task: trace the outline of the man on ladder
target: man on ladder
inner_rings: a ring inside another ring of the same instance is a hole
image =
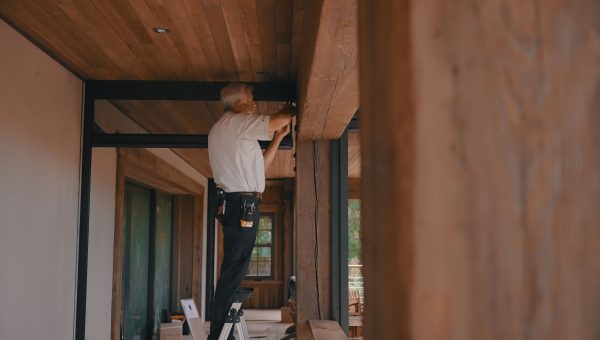
[[[218,189],[220,206],[218,215],[223,227],[224,241],[224,256],[211,310],[211,322],[208,340],[218,340],[233,303],[233,297],[247,271],[256,237],[259,220],[259,206],[261,197],[265,187],[265,172],[273,162],[277,150],[284,136],[289,134],[292,115],[296,109],[287,103],[276,115],[269,116],[256,113],[256,105],[253,99],[252,90],[249,86],[239,83],[232,83],[221,89],[221,101],[224,106],[225,113],[212,127],[209,134],[209,157],[214,179]],[[262,153],[258,140],[273,140],[268,148]],[[227,339],[234,340],[232,327]]]

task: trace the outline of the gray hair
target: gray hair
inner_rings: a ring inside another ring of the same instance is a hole
[[[220,99],[224,107],[225,111],[233,110],[237,101],[245,99],[244,97],[246,89],[252,93],[252,87],[248,85],[241,83],[230,83],[223,88],[220,92]]]

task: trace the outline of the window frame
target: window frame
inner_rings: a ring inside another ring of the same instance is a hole
[[[276,212],[269,211],[269,212],[260,212],[260,218],[267,217],[271,217],[271,240],[270,245],[266,245],[255,243],[252,252],[258,247],[265,248],[269,247],[271,249],[270,264],[270,275],[250,275],[250,268],[252,263],[268,262],[266,261],[254,261],[250,260],[248,271],[243,279],[248,280],[256,281],[267,280],[273,280],[275,276],[275,247],[276,235],[275,231],[276,227],[277,216]],[[259,223],[257,234],[257,240],[258,238],[258,234],[260,231],[261,224]],[[255,273],[258,274],[258,269],[256,269]]]

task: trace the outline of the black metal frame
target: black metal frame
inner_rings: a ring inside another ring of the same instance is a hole
[[[116,134],[94,133],[92,136],[92,141],[93,147],[122,147],[145,148],[199,148],[204,149],[208,148],[208,135],[182,134]],[[284,137],[278,149],[291,149],[293,145],[291,134]],[[261,148],[266,149],[269,145],[271,141],[259,141]]]
[[[94,93],[96,99],[123,100],[187,100],[220,101],[220,91],[228,82],[171,81],[135,81],[127,80],[123,81],[105,80],[91,80],[86,82],[86,86],[90,88]],[[296,88],[294,82],[263,82],[259,83],[245,83],[253,88],[253,96],[255,101],[273,101],[292,102],[296,101]]]
[[[215,290],[214,280],[215,276],[215,249],[216,223],[217,199],[217,188],[213,178],[208,179],[207,196],[207,231],[206,254],[206,267],[205,280],[206,284],[205,305],[205,320],[210,322],[210,312]]]
[[[80,198],[79,219],[78,242],[77,276],[75,332],[75,340],[85,340],[85,335],[87,285],[88,257],[89,235],[90,192],[91,186],[92,137],[94,122],[94,113],[95,99],[89,88],[86,87],[84,93],[83,125],[82,138]]]
[[[357,111],[349,123],[346,129],[349,132],[358,132],[359,130],[359,112]]]
[[[331,296],[332,316],[340,325],[347,334],[349,326],[348,293],[348,129],[346,129],[340,138],[331,142]]]
[[[82,141],[81,157],[79,222],[77,254],[77,266],[75,332],[75,340],[85,340],[89,232],[91,173],[92,149],[94,147],[175,147],[198,147],[197,140],[205,137],[190,135],[178,135],[158,136],[150,134],[146,135],[134,135],[122,136],[114,134],[101,134],[95,126],[94,114],[95,110],[95,100],[105,99],[112,100],[219,100],[219,91],[227,83],[221,82],[145,81],[119,81],[89,80],[85,82],[84,99],[84,105],[82,119]],[[253,88],[254,100],[259,101],[277,101],[288,102],[296,100],[296,94],[295,83],[249,83]],[[207,252],[207,260],[214,259],[214,243],[212,253]],[[207,286],[207,298],[212,287],[212,284]],[[212,275],[214,275],[214,265],[207,261],[208,265],[212,266]],[[207,269],[207,279],[211,272]],[[209,220],[209,234],[211,229]],[[209,208],[209,218],[211,213]]]

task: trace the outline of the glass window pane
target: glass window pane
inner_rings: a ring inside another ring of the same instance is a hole
[[[258,264],[257,262],[253,261],[251,262],[250,263],[248,269],[247,276],[257,276]]]
[[[263,230],[259,230],[257,234],[257,238],[256,243],[258,245],[266,245],[271,243],[272,242],[272,238],[271,233],[270,231]]]
[[[255,246],[253,250],[250,265],[247,276],[252,277],[271,277],[272,273],[271,269],[272,265],[273,237],[274,215],[275,214],[269,213],[261,215],[257,233]]]
[[[271,257],[271,248],[269,247],[259,247],[258,250],[258,257],[259,261],[270,261]]]
[[[264,215],[260,217],[259,230],[271,230],[272,228],[273,216],[271,215]]]
[[[271,263],[269,262],[259,262],[258,265],[258,275],[261,276],[270,276],[271,274]]]

